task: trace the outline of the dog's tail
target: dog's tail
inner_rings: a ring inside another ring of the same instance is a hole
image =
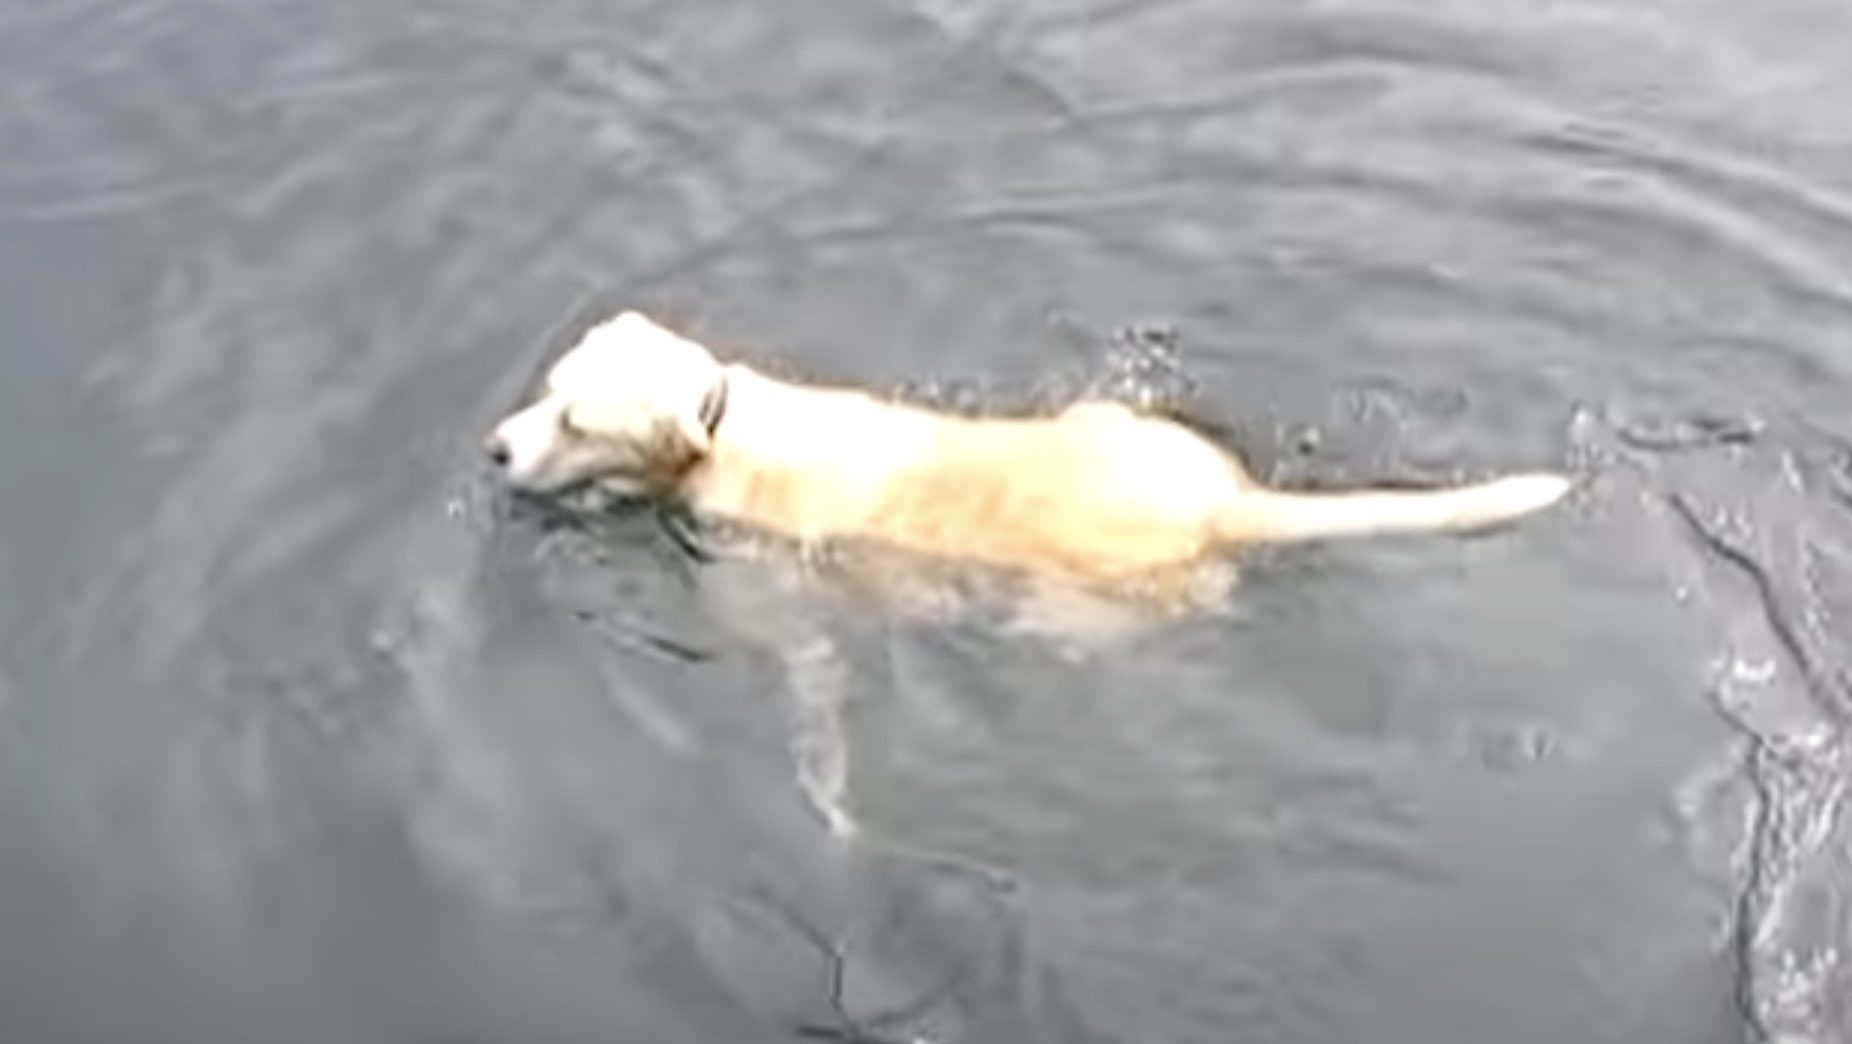
[[[1372,490],[1336,493],[1298,493],[1256,488],[1244,490],[1226,507],[1218,521],[1218,535],[1228,543],[1282,542],[1377,534],[1440,531],[1469,531],[1492,527],[1552,505],[1571,489],[1570,479],[1557,474],[1532,472],[1459,487],[1418,491]]]

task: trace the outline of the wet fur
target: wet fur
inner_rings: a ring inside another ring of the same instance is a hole
[[[1112,402],[1084,400],[1048,417],[971,417],[885,400],[859,390],[779,380],[747,366],[721,364],[708,349],[632,312],[593,329],[550,370],[542,396],[501,423],[491,437],[514,485],[542,492],[585,481],[683,501],[690,507],[803,541],[858,538],[939,556],[1090,580],[1121,580],[1194,562],[1246,542],[1312,539],[1380,532],[1470,529],[1505,522],[1554,502],[1569,486],[1560,476],[1538,473],[1445,490],[1296,494],[1267,489],[1250,478],[1234,456],[1191,424]],[[699,420],[703,400],[724,385],[728,406],[710,431]]]

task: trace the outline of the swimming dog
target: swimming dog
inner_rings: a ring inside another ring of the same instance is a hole
[[[1046,416],[970,417],[892,401],[860,389],[785,381],[738,362],[722,362],[710,349],[631,310],[596,326],[550,368],[538,398],[498,423],[484,443],[487,455],[516,489],[543,494],[591,483],[616,493],[676,500],[695,511],[804,542],[850,540],[1078,581],[1111,583],[1204,560],[1246,545],[1401,532],[1478,530],[1508,522],[1557,502],[1572,486],[1560,473],[1535,472],[1442,489],[1301,493],[1269,488],[1253,479],[1231,453],[1186,424],[1113,401],[1082,400]]]

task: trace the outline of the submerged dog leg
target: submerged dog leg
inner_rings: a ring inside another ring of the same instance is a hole
[[[792,748],[800,788],[835,836],[846,837],[856,833],[856,824],[845,808],[848,774],[848,751],[843,719],[850,673],[829,635],[819,627],[795,643],[780,650],[792,697]]]
[[[756,560],[720,558],[704,567],[704,588],[718,617],[733,634],[774,658],[782,670],[787,684],[791,750],[798,785],[805,799],[834,835],[846,837],[856,832],[856,824],[847,811],[848,753],[843,717],[850,679],[849,666],[839,651],[826,623],[806,601],[805,579],[792,563],[773,558]]]

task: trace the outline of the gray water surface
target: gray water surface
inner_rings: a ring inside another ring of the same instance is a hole
[[[659,2],[12,0],[0,16],[0,1041],[691,1042],[838,1039],[1029,1042],[1851,1042],[1852,662],[1852,123],[1852,8],[1825,0],[1427,3]],[[1491,537],[1370,542],[1272,552],[1249,563],[1229,607],[1092,651],[1029,638],[980,615],[911,616],[761,570],[694,560],[645,515],[562,529],[508,510],[475,459],[478,433],[512,402],[591,300],[652,307],[704,338],[846,380],[1000,397],[1113,376],[1114,336],[1140,323],[1176,331],[1184,377],[1266,476],[1327,485],[1564,466],[1581,481],[1567,506]],[[793,715],[817,691],[840,700],[857,839],[831,840],[794,784]]]

